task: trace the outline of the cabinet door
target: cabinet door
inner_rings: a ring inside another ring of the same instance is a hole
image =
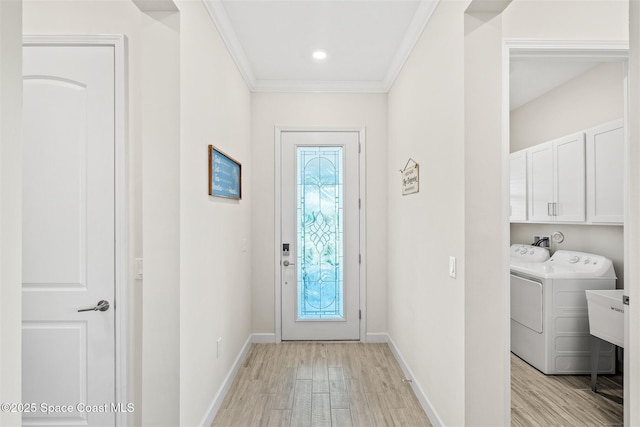
[[[622,119],[588,130],[586,136],[587,162],[587,202],[588,220],[593,223],[615,223],[622,224],[624,219],[623,211],[624,201],[624,131]]]
[[[586,218],[585,193],[585,154],[584,133],[581,132],[553,141],[555,182],[555,204],[552,209],[555,221],[568,222],[584,222]]]
[[[528,212],[528,217],[529,221],[538,222],[546,222],[551,221],[555,218],[552,216],[554,199],[554,175],[553,146],[552,142],[537,145],[529,149],[527,155],[527,162]]]
[[[527,221],[527,151],[523,150],[510,154],[510,221]]]

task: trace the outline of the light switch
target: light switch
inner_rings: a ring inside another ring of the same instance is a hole
[[[143,279],[143,259],[141,258],[136,258],[135,261],[135,267],[136,275],[136,279],[141,280]]]
[[[456,278],[456,258],[452,256],[450,256],[449,259],[449,273],[450,277],[455,278]]]

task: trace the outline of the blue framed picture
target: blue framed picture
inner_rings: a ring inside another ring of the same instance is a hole
[[[212,196],[240,200],[242,195],[242,168],[240,163],[231,157],[211,145],[208,146],[209,158],[209,195]]]

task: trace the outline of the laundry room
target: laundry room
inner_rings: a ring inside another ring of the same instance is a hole
[[[512,59],[511,79],[510,151],[513,155],[559,138],[586,131],[622,119],[624,112],[624,86],[625,64],[621,61],[600,62],[581,60],[550,60]],[[512,198],[511,243],[533,243],[534,236],[551,236],[556,230],[565,234],[563,243],[550,242],[550,250],[574,250],[602,255],[612,260],[618,278],[617,287],[624,288],[623,271],[623,228],[622,219],[594,219],[589,204],[596,200],[589,200],[590,189],[586,187],[583,191],[582,219],[561,220],[557,218],[558,204],[546,206],[551,200],[543,202],[542,214],[552,213],[556,207],[556,214],[540,220],[531,219],[533,205],[528,207],[527,217],[514,218],[515,204]],[[612,171],[619,174],[619,180],[623,177],[623,164]],[[606,200],[611,203],[617,203],[622,209],[622,200]],[[622,197],[622,187],[618,191]],[[609,196],[614,192],[607,190]],[[539,85],[537,93],[535,85]]]
[[[533,281],[519,274],[512,257],[511,278],[511,350],[517,357],[512,356],[512,412],[515,424],[532,409],[519,408],[518,389],[527,383],[555,381],[551,375],[567,374],[564,378],[583,400],[580,406],[591,418],[607,424],[622,423],[622,387],[623,351],[609,343],[595,353],[600,355],[598,370],[592,370],[591,350],[594,342],[583,329],[588,330],[585,289],[624,289],[624,219],[625,137],[624,120],[627,64],[623,58],[607,58],[591,55],[559,54],[550,55],[512,55],[510,65],[510,238],[512,252],[529,245],[524,261],[549,260]],[[546,287],[553,281],[553,268],[566,261],[574,276],[561,277],[568,283],[575,283],[576,288],[559,290]],[[581,417],[564,404],[547,412],[562,418]],[[569,319],[557,315],[561,306],[583,314]],[[593,371],[610,375],[597,377],[599,391],[595,394],[595,383],[587,375]],[[555,405],[553,397],[534,402],[534,406]],[[586,267],[593,276],[581,282],[576,278]],[[540,341],[540,350],[533,350],[534,341]],[[540,310],[533,309],[534,301],[539,301]],[[528,388],[529,397],[538,394]],[[550,418],[549,422],[567,422]]]

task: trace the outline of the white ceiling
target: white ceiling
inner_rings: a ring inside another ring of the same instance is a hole
[[[250,88],[255,91],[289,91],[387,92],[431,16],[439,0],[203,0],[206,6]],[[312,60],[313,49],[324,49],[329,57],[323,62]]]
[[[388,92],[440,0],[203,0],[205,5],[248,85],[252,91]],[[511,109],[517,108],[595,66],[594,62],[533,59],[512,60],[510,75]],[[316,49],[324,49],[329,55],[323,63],[313,60],[311,54]]]

